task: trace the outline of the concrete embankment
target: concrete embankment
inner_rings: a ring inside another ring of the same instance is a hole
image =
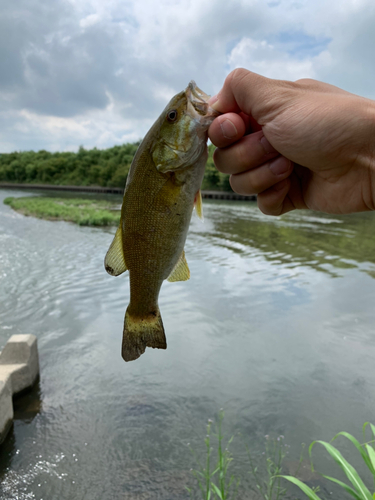
[[[123,195],[124,188],[93,186],[65,186],[41,184],[23,184],[0,182],[0,188],[9,189],[26,189],[49,190],[65,191],[86,192]],[[202,191],[202,197],[208,199],[223,199],[228,200],[251,201],[256,200],[256,196],[244,196],[233,192],[221,191]]]
[[[37,339],[34,335],[28,334],[23,335],[13,335],[8,341],[0,354],[0,444],[5,438],[12,425],[14,413],[13,410],[13,396],[23,392],[27,389],[32,387],[39,377],[39,367],[37,343]]]

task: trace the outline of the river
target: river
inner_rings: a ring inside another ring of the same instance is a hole
[[[253,202],[204,201],[204,224],[194,214],[185,250],[191,273],[190,282],[163,283],[159,301],[168,343],[167,351],[148,349],[139,360],[125,364],[120,355],[123,320],[129,297],[128,276],[110,277],[104,270],[103,259],[116,229],[80,227],[71,223],[46,221],[18,214],[2,203],[6,196],[25,196],[25,191],[0,190],[0,350],[12,334],[31,333],[38,337],[41,377],[32,393],[15,402],[16,416],[13,428],[0,449],[0,477],[3,499],[177,500],[190,498],[185,488],[193,483],[190,469],[196,465],[190,447],[199,455],[204,451],[207,418],[216,419],[220,408],[224,409],[223,431],[228,439],[232,435],[233,470],[243,475],[243,489],[252,484],[243,444],[247,443],[260,461],[266,434],[274,438],[282,434],[288,451],[283,472],[288,473],[298,460],[302,443],[308,444],[315,439],[329,440],[339,431],[346,430],[361,439],[361,426],[375,415],[375,213],[340,216],[297,211],[278,218],[265,217]],[[313,452],[317,469],[335,475],[336,468],[318,448]],[[338,440],[338,446],[357,467],[361,465],[349,444]]]

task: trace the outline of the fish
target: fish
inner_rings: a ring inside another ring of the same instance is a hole
[[[190,272],[185,256],[184,247],[194,206],[198,215],[203,219],[202,200],[200,189],[208,156],[208,127],[219,114],[208,105],[209,96],[197,87],[195,82],[191,81],[185,90],[174,96],[150,129],[139,146],[131,165],[125,187],[119,226],[104,260],[106,272],[113,276],[118,276],[129,270],[130,301],[125,313],[122,346],[122,356],[125,361],[131,361],[140,357],[148,347],[162,349],[167,349],[166,337],[158,304],[159,294],[163,281],[184,281],[190,279]]]

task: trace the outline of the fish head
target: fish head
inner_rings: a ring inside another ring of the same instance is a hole
[[[194,81],[191,81],[185,90],[173,97],[158,120],[156,138],[152,146],[152,155],[156,168],[163,173],[193,166],[207,149],[208,128],[212,122],[219,114],[208,105],[209,96],[197,87]]]

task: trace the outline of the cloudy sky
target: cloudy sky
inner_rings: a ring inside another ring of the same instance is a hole
[[[77,150],[78,146],[104,148],[141,138],[162,110],[169,99],[193,78],[206,93],[213,94],[220,89],[226,75],[233,69],[241,66],[269,77],[293,80],[303,77],[311,77],[337,85],[352,92],[375,99],[375,1],[369,0],[214,0],[0,0],[0,152],[19,150]]]

